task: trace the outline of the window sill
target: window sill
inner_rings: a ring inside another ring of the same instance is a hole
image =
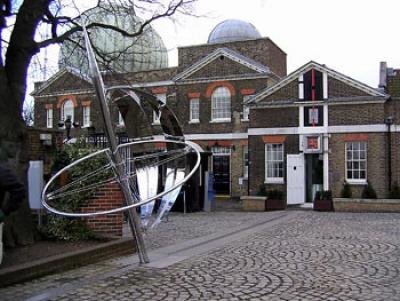
[[[241,119],[241,122],[249,122],[251,120],[247,119]]]
[[[270,179],[266,179],[264,183],[267,184],[285,184],[284,179],[282,178],[274,178],[276,179],[271,178]]]
[[[150,125],[155,126],[159,126],[162,124],[159,122],[154,122]]]
[[[231,119],[213,119],[215,120],[211,120],[210,123],[230,123],[231,121]]]
[[[201,122],[198,120],[192,120],[187,123],[191,124],[198,124]]]
[[[346,179],[346,182],[351,185],[367,185],[367,180],[356,180]]]

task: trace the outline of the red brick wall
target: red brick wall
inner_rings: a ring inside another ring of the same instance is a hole
[[[104,211],[105,210],[109,210],[115,208],[119,208],[123,206],[124,198],[122,193],[117,183],[112,183],[100,188],[96,191],[95,195],[89,202],[86,207],[82,209],[83,213]],[[123,212],[120,213],[110,214],[87,218],[86,221],[90,229],[97,234],[104,236],[122,236],[123,216]]]

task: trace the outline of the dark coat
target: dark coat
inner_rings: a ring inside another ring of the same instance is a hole
[[[0,209],[7,215],[18,208],[20,204],[26,196],[26,192],[23,184],[22,184],[11,170],[4,166],[0,165]]]

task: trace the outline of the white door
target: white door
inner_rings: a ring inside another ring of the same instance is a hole
[[[287,155],[287,205],[297,204],[301,204],[305,203],[305,171],[304,154],[300,154],[296,155]]]

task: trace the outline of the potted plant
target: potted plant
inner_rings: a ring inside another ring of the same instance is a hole
[[[329,190],[325,190],[327,191],[318,191],[315,195],[314,201],[313,208],[315,211],[332,211],[334,210],[333,207],[332,192]]]
[[[343,187],[341,193],[341,198],[352,198],[352,192],[350,184],[347,182],[346,181],[343,185]]]
[[[368,181],[366,186],[364,188],[362,192],[362,198],[365,199],[376,199],[377,197],[377,195],[371,183]]]
[[[400,199],[400,188],[397,182],[395,182],[388,194],[387,198],[390,199]]]
[[[283,191],[275,189],[271,190],[270,189],[267,193],[266,208],[267,212],[269,210],[282,210],[286,209],[286,200],[285,200]]]

